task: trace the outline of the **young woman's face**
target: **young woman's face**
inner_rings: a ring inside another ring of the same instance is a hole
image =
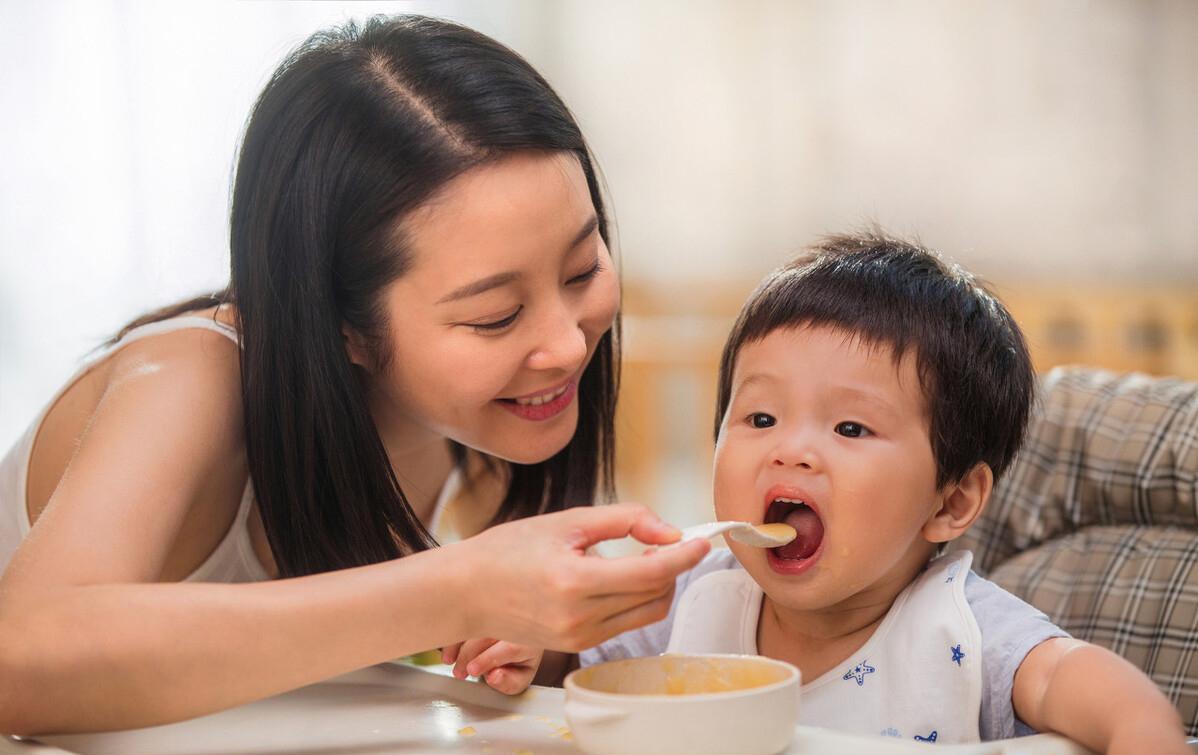
[[[578,418],[579,380],[600,339],[611,326],[619,306],[618,282],[608,250],[599,234],[596,214],[581,166],[573,154],[517,154],[467,172],[450,183],[437,197],[407,217],[399,227],[411,255],[407,272],[384,290],[383,302],[387,312],[391,360],[382,370],[369,368],[372,407],[384,439],[444,436],[482,452],[518,463],[540,463],[562,449],[574,435]]]

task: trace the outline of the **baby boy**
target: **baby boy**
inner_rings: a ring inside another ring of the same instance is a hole
[[[770,275],[746,302],[724,348],[718,384],[714,500],[718,519],[789,523],[799,534],[791,544],[767,551],[732,542],[679,580],[670,616],[659,623],[617,637],[581,655],[582,664],[667,652],[759,654],[792,662],[803,673],[801,723],[860,733],[948,743],[998,739],[1039,730],[1060,732],[1100,752],[1187,752],[1178,713],[1145,675],[1112,652],[1071,638],[1037,610],[971,572],[969,551],[941,552],[981,514],[994,485],[1021,445],[1036,380],[1022,334],[1006,309],[969,275],[916,245],[876,232],[829,238],[807,255]]]

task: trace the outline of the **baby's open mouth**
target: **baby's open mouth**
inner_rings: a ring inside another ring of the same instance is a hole
[[[796,538],[786,545],[771,549],[772,554],[781,559],[800,560],[812,557],[821,544],[824,530],[822,522],[816,511],[801,501],[793,499],[779,498],[772,501],[766,512],[764,524],[784,522],[794,528],[797,534]]]

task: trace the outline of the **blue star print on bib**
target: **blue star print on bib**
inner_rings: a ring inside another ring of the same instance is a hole
[[[858,686],[863,686],[864,682],[864,677],[868,674],[875,673],[876,669],[868,664],[864,660],[844,674],[842,680],[855,680]]]

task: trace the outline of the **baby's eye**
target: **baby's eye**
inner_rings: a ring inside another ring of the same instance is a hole
[[[759,412],[755,412],[748,416],[748,423],[754,428],[759,429],[769,428],[776,424],[776,419],[771,415]]]
[[[864,437],[873,433],[864,426],[858,423],[849,421],[845,421],[837,424],[835,428],[835,432],[845,437],[854,438]]]

